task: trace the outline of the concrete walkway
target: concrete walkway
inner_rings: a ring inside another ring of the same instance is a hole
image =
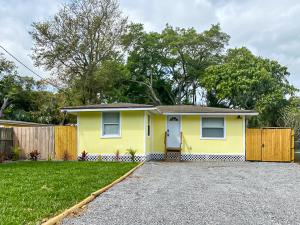
[[[128,178],[100,196],[88,205],[87,209],[79,216],[65,219],[62,224],[133,225],[172,224],[176,225],[183,224],[260,224],[264,225],[283,224],[300,224],[300,166],[296,164],[274,163],[228,162],[188,162],[180,163],[148,162]]]

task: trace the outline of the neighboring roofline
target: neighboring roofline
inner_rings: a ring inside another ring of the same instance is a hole
[[[114,111],[142,111],[151,110],[155,110],[158,108],[154,107],[131,107],[133,108],[128,107],[124,107],[116,108],[118,107],[115,107],[111,108],[97,108],[79,109],[69,109],[63,108],[62,107],[61,112],[73,113],[82,112],[97,112]]]
[[[31,122],[23,121],[7,120],[0,120],[0,124],[4,124],[17,125],[28,125],[43,126],[48,126],[48,124],[44,124]]]
[[[204,112],[200,113],[161,113],[164,115],[198,115],[215,116],[236,115],[241,115],[241,116],[245,115],[250,116],[256,116],[260,114],[256,112],[227,112],[229,113],[224,112],[220,113],[219,111],[218,113],[208,112],[206,113]]]

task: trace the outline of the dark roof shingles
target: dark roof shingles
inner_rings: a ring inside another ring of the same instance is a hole
[[[114,108],[150,108],[155,107],[152,105],[142,104],[124,103],[113,103],[109,104],[97,104],[93,105],[75,106],[63,107],[62,110],[67,109],[97,109]]]
[[[255,111],[253,110],[247,110],[233,109],[223,108],[209,107],[197,105],[162,105],[160,106],[156,106],[157,109],[160,113],[255,113]],[[126,108],[151,108],[156,107],[152,105],[143,104],[123,103],[113,103],[111,104],[98,104],[94,105],[76,106],[65,107],[61,109],[63,110],[74,109],[107,109]]]
[[[210,107],[195,105],[163,105],[157,107],[158,111],[159,111],[162,113],[255,113],[255,111],[251,110],[244,110],[236,109],[222,108]]]

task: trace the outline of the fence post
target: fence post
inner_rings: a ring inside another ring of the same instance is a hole
[[[295,158],[295,136],[294,129],[291,129],[291,161],[294,162]]]

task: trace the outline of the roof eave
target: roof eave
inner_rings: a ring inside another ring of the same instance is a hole
[[[210,113],[205,112],[199,113],[201,112],[197,113],[175,113],[170,112],[166,113],[161,113],[164,115],[197,115],[214,116],[228,116],[232,115],[243,116],[255,116],[260,115],[256,112],[239,112],[221,113],[210,112]]]
[[[61,111],[62,112],[71,113],[88,112],[101,112],[110,111],[108,112],[115,111],[145,111],[156,110],[156,108],[154,107],[141,107],[131,108],[127,108],[121,107],[123,108],[100,108],[90,109],[92,108],[86,109],[66,109],[62,108]]]

